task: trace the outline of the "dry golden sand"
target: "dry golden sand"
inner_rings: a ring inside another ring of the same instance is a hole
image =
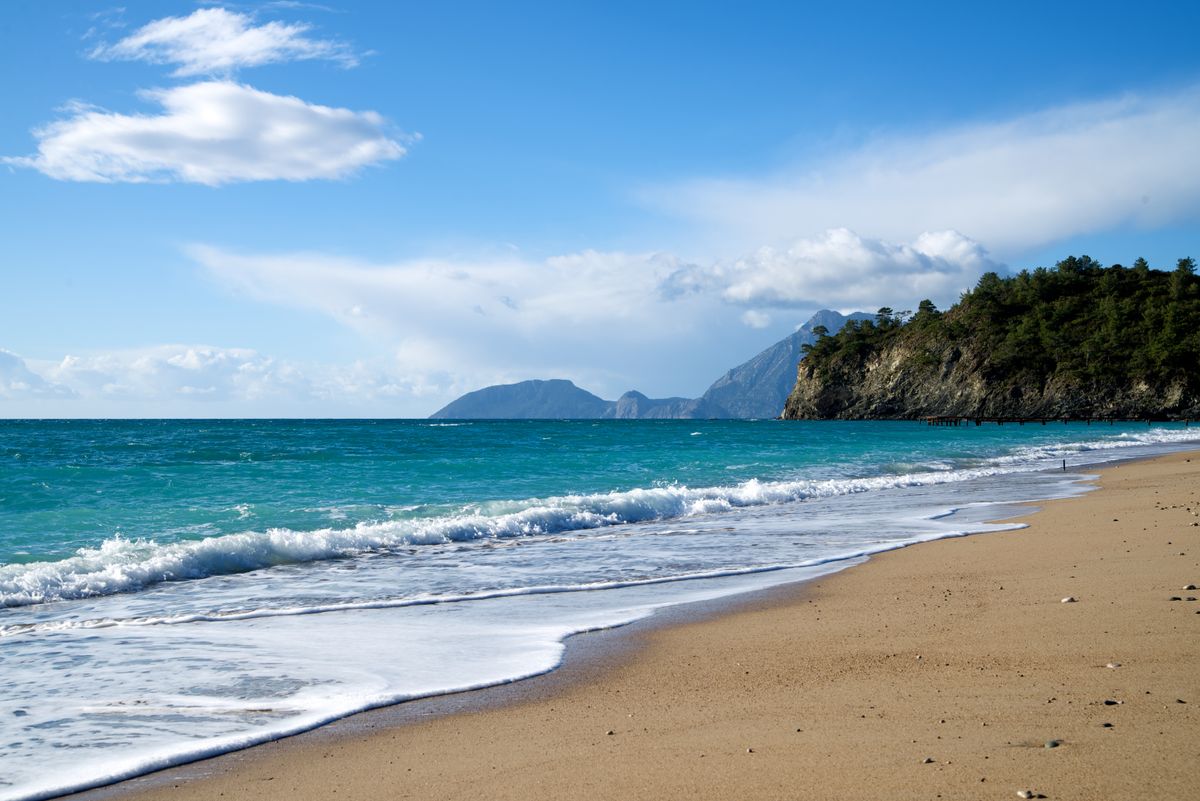
[[[869,563],[709,619],[634,634],[634,647],[591,667],[584,681],[560,682],[515,703],[351,735],[295,738],[204,765],[204,778],[124,786],[118,797],[139,799],[648,799],[1012,799],[1024,788],[1054,799],[1198,799],[1200,794],[1200,605],[1183,586],[1200,578],[1200,453],[1105,469],[1100,492],[1047,504],[1025,530],[934,542],[872,558]]]

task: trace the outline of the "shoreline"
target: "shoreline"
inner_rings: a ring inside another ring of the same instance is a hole
[[[378,782],[388,775],[393,780],[405,780],[412,776],[414,765],[403,768],[395,775],[389,774],[379,759],[409,755],[409,748],[394,745],[397,739],[419,743],[432,735],[437,739],[453,741],[466,756],[496,745],[486,733],[496,726],[516,726],[527,734],[539,734],[545,725],[534,726],[537,731],[529,732],[530,716],[542,715],[541,724],[546,724],[547,709],[553,710],[553,704],[581,697],[588,711],[621,690],[612,686],[631,671],[636,673],[657,658],[664,641],[678,645],[680,637],[715,629],[716,650],[726,647],[731,633],[736,633],[738,623],[761,617],[795,616],[798,612],[807,615],[809,605],[833,604],[831,617],[860,618],[868,612],[853,602],[857,585],[869,585],[880,578],[872,574],[895,572],[894,564],[909,562],[918,567],[934,558],[939,551],[960,550],[968,543],[986,541],[996,548],[999,543],[1050,527],[1044,516],[1069,504],[1095,504],[1095,499],[1105,498],[1111,503],[1112,493],[1106,485],[1112,475],[1146,470],[1179,469],[1199,452],[1183,452],[1146,461],[1111,464],[1100,471],[1102,490],[1074,498],[1034,503],[1044,511],[1033,515],[1030,527],[1010,532],[995,532],[986,538],[972,536],[927,542],[874,556],[864,564],[807,582],[782,586],[739,596],[662,610],[648,618],[623,627],[577,635],[568,640],[567,653],[560,668],[538,677],[495,687],[415,701],[362,713],[300,735],[181,766],[67,797],[78,799],[145,798],[216,797],[217,793],[251,795],[255,797],[327,797],[331,791],[343,797],[377,797]],[[432,786],[428,782],[416,781],[397,788],[398,797],[455,797],[482,794],[486,797],[539,797],[540,788],[549,789],[542,781],[535,786],[517,780],[510,767],[503,772],[507,779],[491,780],[487,771],[481,773],[462,763],[465,757],[448,757],[424,768],[444,769],[457,776],[457,783],[441,781]],[[584,746],[584,751],[595,748],[608,755],[627,720],[611,717],[609,728],[599,732],[599,741],[592,742],[597,732],[581,733],[585,742],[581,742],[577,727],[583,722],[550,714],[555,726],[573,731],[573,735],[553,738],[554,743],[570,742],[572,754]],[[337,776],[337,770],[312,775],[311,763],[318,752],[324,760],[333,751],[339,752],[335,762],[365,762],[373,766],[366,776],[358,776],[357,781]],[[688,775],[680,773],[673,785],[671,776],[657,776],[657,790],[708,797],[707,791],[690,792],[677,783]],[[511,744],[496,751],[492,770],[520,761],[520,753],[509,753]],[[710,750],[708,767],[734,759],[727,748],[702,746],[701,750]],[[571,774],[573,760],[591,758],[562,756],[550,775]],[[774,748],[764,743],[760,749],[748,744],[740,749],[740,757],[752,757],[757,753],[765,755]],[[857,797],[853,795],[840,796],[830,790],[837,784],[828,776],[817,785],[825,797]],[[638,687],[651,698],[673,689],[644,682]],[[637,755],[626,755],[616,766],[636,774]],[[831,615],[829,608],[822,615],[799,622],[819,634],[821,619]],[[735,791],[745,797],[777,797],[749,790],[744,781]],[[569,786],[560,783],[548,797],[573,797]],[[943,767],[932,768],[922,763],[926,775],[942,774],[953,763],[948,759]],[[288,777],[295,777],[303,772],[305,789],[289,788]],[[1200,778],[1195,767],[1188,778],[1193,787],[1200,788]],[[804,741],[811,738],[798,730],[789,740]],[[735,695],[744,695],[746,688],[735,686],[725,688]],[[1191,575],[1200,576],[1194,559],[1179,561],[1191,564]],[[734,716],[739,728],[745,726],[744,713]],[[771,653],[759,653],[757,662],[770,661]],[[1200,749],[1192,748],[1189,759],[1200,758]],[[675,669],[659,664],[658,669],[676,675]],[[759,649],[772,650],[770,643],[757,642]],[[1053,749],[1056,754],[1073,752],[1074,748]],[[778,628],[777,622],[765,624],[768,631]],[[323,775],[327,782],[321,790],[317,785]],[[637,784],[647,793],[651,792],[649,785]],[[258,778],[264,771],[272,774],[271,778]],[[626,797],[637,790],[626,787]],[[930,608],[928,599],[920,604],[926,609]],[[590,767],[584,764],[573,766],[581,770]],[[837,729],[830,728],[826,734],[833,736]],[[1200,703],[1200,697],[1193,693],[1194,703]],[[762,740],[748,734],[743,739]],[[1010,789],[1002,796],[1011,796],[1015,790]],[[802,677],[796,677],[802,686],[806,683]],[[997,787],[988,787],[989,797]],[[1185,763],[1177,763],[1176,767],[1183,770]],[[1190,652],[1194,662],[1195,645]],[[591,787],[594,794],[598,787],[593,783]],[[747,667],[756,660],[748,658]],[[1052,797],[1069,796],[1046,793]],[[908,584],[916,578],[910,574]],[[472,781],[484,782],[477,787]],[[888,791],[878,797],[889,797]],[[930,765],[943,765],[937,760]],[[1154,797],[1175,797],[1168,794]],[[661,714],[658,723],[664,725]]]

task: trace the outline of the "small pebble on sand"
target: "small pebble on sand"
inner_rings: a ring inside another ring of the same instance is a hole
[[[1061,741],[1056,739],[1047,740],[1044,744],[1044,748],[1049,749],[1057,748],[1061,745]]]
[[[1032,799],[1037,797],[1033,791],[1029,790],[1020,790],[1016,792],[1018,797],[1024,799]]]
[[[934,759],[931,757],[927,757],[922,760],[922,764],[929,764],[934,762]]]
[[[1186,591],[1196,590],[1197,588],[1198,587],[1194,584],[1190,584],[1190,583],[1185,585],[1182,589]]]
[[[1068,596],[1061,599],[1061,603],[1074,603],[1078,600],[1072,596]]]
[[[1116,669],[1121,667],[1121,663],[1117,662],[1108,662],[1105,667],[1109,669]]]

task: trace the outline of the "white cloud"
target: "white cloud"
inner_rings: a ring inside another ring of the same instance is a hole
[[[89,57],[100,60],[132,60],[177,65],[173,75],[231,74],[236,69],[297,60],[330,60],[348,67],[358,64],[358,57],[348,45],[337,41],[309,37],[312,25],[272,21],[257,25],[250,15],[217,7],[200,9],[185,17],[167,17],[153,21],[115,43],[99,45],[90,52]]]
[[[502,345],[509,353],[510,366],[541,337],[552,337],[557,343],[572,342],[583,348],[623,346],[657,336],[668,338],[686,337],[689,324],[685,317],[667,321],[654,310],[663,303],[657,288],[667,276],[686,266],[670,255],[587,251],[535,261],[509,256],[460,261],[414,260],[381,265],[306,253],[243,255],[208,246],[194,246],[188,252],[213,275],[238,292],[268,302],[321,312],[364,334],[401,343],[401,357],[414,367],[488,360],[477,355]]]
[[[358,333],[385,357],[339,365],[275,358],[253,350],[194,345],[165,345],[131,350],[72,354],[56,362],[28,362],[0,350],[0,417],[34,414],[186,416],[321,415],[425,416],[469,389],[530,378],[567,378],[607,398],[635,388],[653,395],[699,395],[718,375],[786,335],[820,305],[850,310],[888,305],[905,309],[927,295],[941,303],[993,265],[977,244],[953,232],[927,234],[906,245],[889,244],[836,229],[783,250],[763,249],[740,260],[701,267],[666,254],[586,251],[539,260],[512,255],[471,260],[414,260],[380,265],[315,254],[243,255],[208,246],[190,247],[189,254],[217,281],[241,296],[326,315]]]
[[[381,265],[311,253],[242,254],[196,245],[189,254],[215,278],[238,295],[326,315],[360,334],[375,347],[387,342],[394,350],[398,370],[406,374],[444,375],[443,385],[471,389],[500,381],[553,377],[569,378],[595,392],[614,397],[631,388],[662,394],[702,391],[721,369],[746,358],[769,343],[737,322],[742,311],[710,293],[667,298],[660,289],[669,276],[688,267],[671,255],[588,251],[538,260],[508,254],[471,260],[410,260]]]
[[[472,389],[496,381],[543,377],[570,377],[593,391],[613,397],[632,387],[653,394],[699,394],[716,375],[783,337],[817,308],[829,306],[848,311],[889,305],[908,309],[927,296],[941,305],[952,301],[984,271],[996,267],[980,246],[955,232],[927,233],[910,244],[891,244],[838,229],[782,250],[763,249],[742,259],[703,266],[686,263],[670,254],[587,251],[539,260],[508,255],[464,261],[416,260],[374,264],[311,253],[240,254],[209,246],[193,246],[188,253],[214,277],[240,296],[319,313],[355,330],[374,345],[390,343],[399,370],[410,375],[440,375],[437,385]]]
[[[759,310],[749,309],[742,314],[741,319],[744,324],[752,328],[760,329],[768,327],[771,321],[770,315]]]
[[[0,348],[0,416],[217,416],[267,414],[402,416],[424,414],[443,397],[453,397],[466,390],[444,373],[403,371],[394,360],[358,361],[347,364],[327,364],[279,359],[246,348],[225,348],[202,345],[162,345],[144,348],[70,354],[57,361],[31,361]]]
[[[7,350],[0,349],[0,399],[64,398],[73,396],[72,391],[66,386],[49,381],[31,369],[21,357]]]
[[[822,230],[844,227],[893,241],[907,241],[922,231],[955,229],[1001,254],[1014,255],[1055,241],[1124,224],[1155,226],[1193,217],[1200,211],[1200,153],[1195,133],[1200,127],[1200,89],[1192,87],[1172,93],[1074,104],[1010,119],[917,135],[885,137],[817,164],[802,165],[751,178],[706,178],[647,190],[646,200],[669,212],[695,221],[724,241],[737,240],[743,247],[813,235]]]
[[[213,81],[141,93],[164,108],[159,115],[127,115],[80,105],[69,107],[69,116],[33,131],[39,142],[35,156],[3,159],[6,163],[34,168],[58,180],[109,182],[180,181],[214,186],[239,181],[332,179],[346,176],[363,167],[403,156],[406,148],[385,133],[385,121],[378,114],[311,104],[295,97],[275,95],[233,82]]]
[[[816,238],[798,240],[786,249],[762,248],[753,254],[728,264],[719,264],[708,270],[708,284],[715,285],[728,302],[747,305],[830,306],[841,308],[876,308],[882,304],[903,305],[915,308],[915,302],[928,297],[943,305],[955,301],[961,292],[971,287],[983,272],[1001,269],[978,244],[954,231],[924,233],[910,244],[896,244],[862,237],[848,229],[833,229]]]

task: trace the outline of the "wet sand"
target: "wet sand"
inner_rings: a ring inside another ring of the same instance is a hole
[[[1200,799],[1200,601],[1184,585],[1200,583],[1200,452],[1104,469],[1097,493],[1046,503],[1023,530],[932,542],[873,557],[868,563],[812,583],[763,594],[727,613],[641,626],[603,637],[589,655],[584,634],[562,671],[508,688],[367,713],[326,729],[83,795],[143,801],[199,799],[810,799],[1010,799],[1027,789],[1051,799]]]

